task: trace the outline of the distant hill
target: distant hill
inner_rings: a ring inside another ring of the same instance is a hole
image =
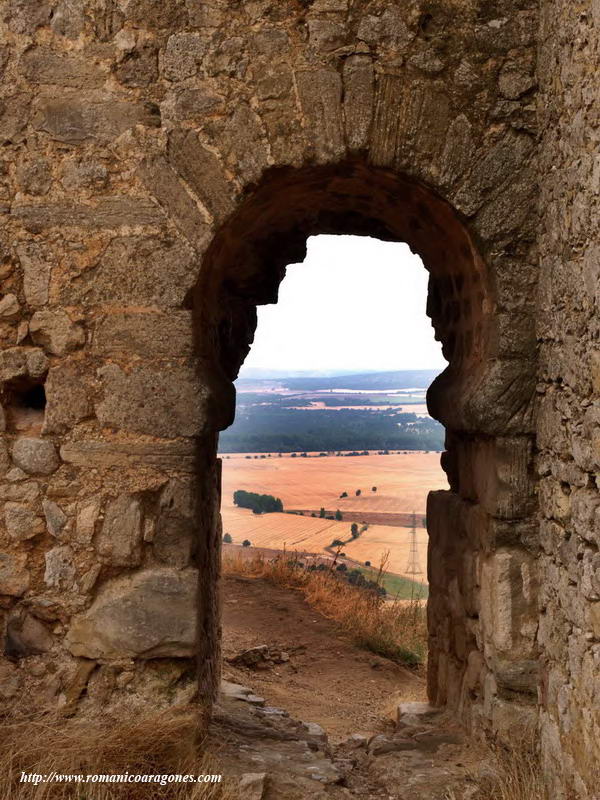
[[[330,390],[336,389],[345,390],[384,390],[418,388],[426,389],[442,370],[404,370],[366,373],[329,377],[307,377],[277,378],[282,386],[290,390],[303,391]]]

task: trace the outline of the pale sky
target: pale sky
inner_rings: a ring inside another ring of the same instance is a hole
[[[254,343],[244,364],[244,368],[266,368],[276,370],[387,370],[441,368],[446,366],[439,343],[435,341],[429,318],[425,314],[428,274],[419,257],[412,254],[406,244],[384,242],[368,237],[321,235],[309,238],[306,258],[303,263],[288,266],[286,276],[281,285],[278,304],[258,307],[258,325]]]

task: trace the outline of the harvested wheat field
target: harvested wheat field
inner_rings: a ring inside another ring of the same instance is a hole
[[[421,513],[425,512],[427,495],[430,490],[447,488],[446,477],[440,465],[440,453],[409,452],[399,454],[337,457],[332,455],[324,457],[313,454],[306,458],[287,455],[262,458],[247,458],[247,454],[228,454],[223,460],[223,508],[231,507],[233,492],[238,489],[270,494],[281,498],[285,509],[318,509],[322,506],[329,510],[349,510],[394,513],[415,511]],[[357,498],[355,491],[361,489],[361,494]],[[349,497],[339,498],[344,491]],[[373,486],[377,486],[377,492],[371,492]]]
[[[319,553],[335,539],[350,541],[350,521],[362,522],[355,516],[364,514],[366,522],[376,516],[359,538],[344,545],[343,550],[349,558],[378,565],[385,554],[389,553],[387,568],[391,573],[404,574],[408,565],[410,542],[410,529],[401,525],[391,515],[413,511],[424,514],[428,490],[447,487],[445,476],[439,465],[439,453],[412,452],[405,454],[338,457],[293,457],[247,458],[245,454],[234,454],[223,460],[223,531],[230,534],[234,543],[239,544],[247,538],[255,547],[294,550]],[[272,494],[281,498],[286,509],[319,509],[324,506],[330,513],[338,509],[352,517],[341,522],[313,517],[276,513],[257,515],[233,505],[232,496],[236,489]],[[426,582],[427,534],[423,528],[417,528],[417,546],[421,573],[414,578]],[[348,491],[348,498],[338,498],[342,491]],[[362,493],[357,497],[355,491],[360,488]],[[378,487],[376,492],[371,491],[373,485]],[[387,514],[391,524],[385,524]]]
[[[313,553],[319,553],[335,539],[345,541],[350,539],[350,523],[277,513],[258,515],[247,509],[233,508],[223,509],[223,531],[230,534],[234,544],[241,544],[244,539],[248,539],[253,547]],[[348,558],[361,562],[370,561],[373,566],[379,566],[382,557],[389,552],[387,571],[403,575],[408,564],[411,528],[380,525],[371,525],[357,539],[344,545],[342,549]],[[427,546],[427,532],[422,528],[417,528],[417,547],[422,574],[415,575],[415,580],[426,582]]]

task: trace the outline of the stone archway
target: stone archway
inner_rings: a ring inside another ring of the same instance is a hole
[[[430,274],[428,312],[450,365],[428,390],[429,411],[447,427],[447,448],[442,459],[451,490],[430,493],[428,508],[430,580],[429,619],[430,640],[428,692],[432,703],[451,706],[472,727],[506,736],[525,723],[533,724],[537,675],[535,655],[536,578],[532,553],[521,533],[530,529],[536,508],[532,478],[533,385],[527,363],[499,361],[497,303],[489,272],[466,226],[448,204],[428,188],[390,170],[370,166],[358,158],[331,166],[273,170],[243,199],[213,239],[205,257],[201,277],[192,297],[199,362],[202,375],[220,376],[225,385],[235,378],[253,340],[257,304],[274,302],[287,264],[304,259],[306,237],[319,233],[363,234],[408,243],[422,258]],[[203,572],[216,575],[220,540],[213,531],[203,533]],[[218,631],[212,593],[202,594],[201,615],[205,631]],[[211,665],[216,643],[205,639],[200,664]],[[212,425],[229,424],[233,416],[233,397],[229,392],[228,412]],[[210,681],[208,672],[200,680],[205,687]]]

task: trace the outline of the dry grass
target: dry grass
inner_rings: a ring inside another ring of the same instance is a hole
[[[487,769],[477,776],[473,776],[476,786],[475,793],[469,794],[469,800],[546,800],[543,778],[536,747],[532,737],[526,738],[515,746],[507,747],[496,746],[491,748],[485,759]],[[453,790],[446,795],[446,800],[459,800],[459,796]]]
[[[225,558],[223,562],[224,574],[266,579],[279,586],[300,590],[312,606],[325,616],[336,621],[346,633],[350,635],[357,645],[378,654],[407,665],[416,665],[422,662],[425,656],[427,644],[427,635],[425,603],[417,599],[410,601],[386,601],[374,592],[352,586],[337,576],[333,569],[321,572],[311,572],[295,565],[296,559],[285,553],[275,559],[267,560],[259,554],[252,559],[235,556]]]
[[[150,714],[134,709],[123,709],[119,716],[107,715],[90,718],[78,717],[66,718],[58,712],[26,713],[16,708],[4,707],[0,714],[0,799],[9,800],[132,800],[232,800],[238,796],[223,778],[223,784],[170,783],[164,786],[157,783],[89,783],[81,784],[21,782],[21,773],[76,775],[81,774],[134,774],[157,775],[182,774],[199,775],[219,773],[218,766],[202,753],[198,744],[200,733],[198,710],[191,708],[167,710]]]

